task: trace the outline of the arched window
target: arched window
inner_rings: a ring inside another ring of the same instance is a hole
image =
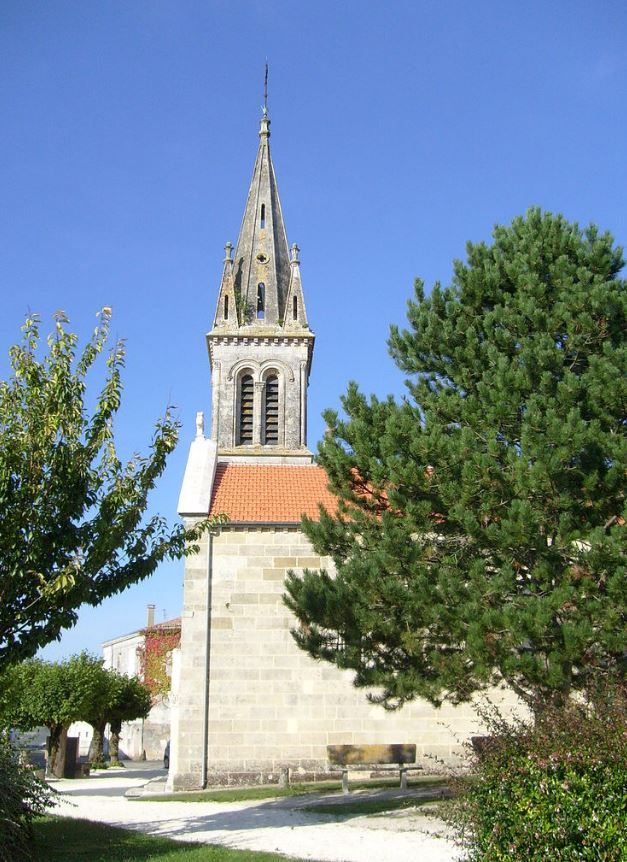
[[[229,306],[229,298],[227,294],[224,298],[224,320],[228,320]]]
[[[242,377],[240,383],[240,394],[238,432],[238,441],[240,445],[251,445],[253,441],[253,417],[254,387],[252,375],[247,374]]]
[[[259,282],[257,289],[257,319],[264,319],[265,315],[265,285],[263,282]]]
[[[265,204],[261,204],[260,223],[260,227],[261,229],[265,229],[266,225],[265,210]]]
[[[270,375],[265,382],[264,415],[264,437],[263,441],[265,445],[278,445],[279,402],[279,392],[278,379],[276,375]]]
[[[298,318],[298,298],[295,294],[293,297],[293,320],[297,320]]]

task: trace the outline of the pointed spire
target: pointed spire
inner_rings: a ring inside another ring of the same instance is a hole
[[[264,84],[264,99],[261,112],[258,149],[234,257],[232,244],[226,243],[224,265],[213,330],[224,332],[245,328],[248,336],[251,328],[265,331],[287,329],[309,330],[305,309],[300,274],[298,245],[294,244],[289,250],[275,173],[270,150],[270,120],[268,114],[267,63]]]
[[[217,306],[213,324],[213,329],[219,328],[234,329],[238,327],[238,312],[235,291],[233,281],[233,261],[232,256],[233,246],[230,241],[225,244],[225,253],[222,277]]]
[[[233,263],[233,282],[235,292],[238,298],[239,324],[264,328],[281,326],[285,311],[285,301],[291,278],[289,252],[278,189],[270,151],[270,121],[267,111],[267,79],[260,125],[258,150]]]
[[[300,263],[299,254],[300,250],[297,244],[293,243],[290,249],[290,281],[285,303],[284,326],[285,329],[296,329],[308,328],[308,324],[304,300],[300,271]]]

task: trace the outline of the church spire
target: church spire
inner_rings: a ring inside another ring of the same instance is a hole
[[[306,445],[307,389],[315,336],[308,326],[300,272],[299,250],[295,243],[289,251],[270,147],[270,119],[268,115],[266,89],[260,122],[258,149],[235,253],[230,242],[226,246],[219,297],[213,326],[207,337],[212,374],[212,438],[218,445],[218,460],[260,459],[274,463],[309,463],[311,455]]]
[[[258,150],[234,257],[232,273],[234,291],[237,298],[239,326],[252,326],[266,328],[280,326],[285,316],[285,302],[290,280],[291,271],[287,240],[274,168],[270,150],[270,121],[265,103],[260,123]]]
[[[234,257],[225,262],[213,329],[237,329],[254,327],[265,331],[296,327],[308,329],[301,284],[298,256],[290,255],[270,146],[270,124],[267,86],[268,68],[266,63],[264,86],[264,99],[260,120],[258,149]]]

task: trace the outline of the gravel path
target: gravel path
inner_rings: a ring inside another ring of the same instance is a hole
[[[304,800],[294,798],[228,803],[151,802],[126,798],[124,794],[129,788],[143,785],[151,778],[164,773],[147,765],[136,769],[134,765],[122,771],[99,773],[87,779],[53,781],[62,798],[54,812],[60,815],[94,820],[180,840],[225,845],[233,848],[270,851],[298,858],[323,862],[398,862],[405,859],[414,862],[458,862],[459,852],[450,839],[441,836],[445,826],[431,818],[405,811],[374,817],[356,817],[340,822],[329,816],[317,815],[300,810]],[[343,797],[324,796],[325,803]],[[352,800],[360,797],[358,792],[350,795]],[[373,791],[363,791],[371,798]]]

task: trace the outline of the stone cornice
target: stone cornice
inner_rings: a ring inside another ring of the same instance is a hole
[[[288,330],[284,331],[280,330],[271,332],[264,330],[251,328],[250,332],[242,332],[242,330],[227,332],[214,329],[207,333],[206,338],[211,367],[213,364],[213,348],[218,345],[236,345],[248,346],[252,345],[281,346],[290,347],[301,344],[307,346],[307,363],[310,367],[315,340],[315,334],[309,330],[301,331]]]

